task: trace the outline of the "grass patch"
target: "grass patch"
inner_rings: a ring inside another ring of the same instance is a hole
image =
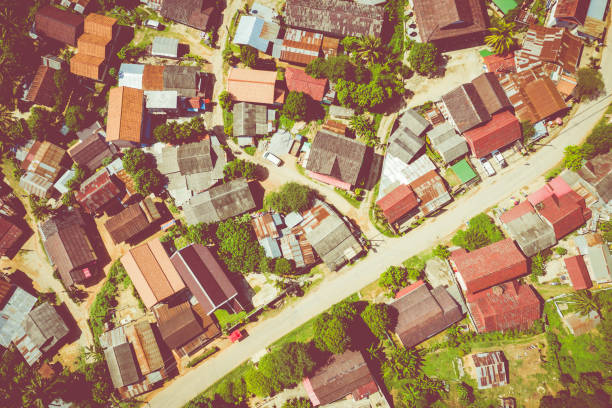
[[[458,375],[455,360],[462,357],[462,352],[456,348],[451,349],[445,349],[440,351],[427,354],[424,362],[423,371],[429,376],[448,381],[458,380]]]
[[[256,152],[256,147],[254,146],[246,146],[244,149],[245,153],[251,156],[254,156]]]
[[[278,347],[284,344],[292,342],[307,342],[311,340],[314,336],[314,324],[318,316],[315,316],[308,321],[271,344],[270,348]]]
[[[445,172],[444,178],[448,183],[450,187],[454,187],[458,185],[462,184],[461,181],[454,171],[450,168],[448,168]]]
[[[188,362],[187,367],[193,367],[195,366],[205,359],[219,351],[219,347],[215,346],[214,347],[206,349],[202,354],[192,359]]]
[[[241,379],[244,375],[251,365],[250,361],[245,361],[230,372],[226,375],[217,381],[207,389],[200,394],[198,394],[210,398],[214,397],[215,392],[218,387],[222,382],[227,381],[232,383],[237,381]],[[194,405],[188,405],[191,403],[187,403],[183,408]]]
[[[335,187],[334,190],[337,193],[342,197],[350,204],[355,208],[359,208],[361,204],[361,201],[357,199],[354,195],[344,190]]]
[[[228,329],[230,328],[240,321],[245,318],[247,314],[245,310],[235,314],[231,314],[227,311],[223,309],[218,309],[213,312],[218,321],[221,328],[224,329]]]
[[[296,161],[296,169],[301,176],[307,177],[306,174],[305,168],[298,163]]]

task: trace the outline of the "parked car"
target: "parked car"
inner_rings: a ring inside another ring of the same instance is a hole
[[[282,162],[282,160],[280,159],[272,153],[268,151],[263,154],[263,156],[264,158],[272,163],[277,166],[281,166]]]
[[[484,169],[489,177],[494,176],[496,173],[493,167],[488,161],[485,157],[479,159]]]
[[[492,153],[493,156],[502,168],[508,167],[507,166],[507,164],[503,156],[498,150],[494,150]]]
[[[145,21],[143,25],[146,27],[151,28],[156,30],[160,30],[160,31],[164,29],[163,25],[161,25],[158,21],[150,19],[149,19]]]

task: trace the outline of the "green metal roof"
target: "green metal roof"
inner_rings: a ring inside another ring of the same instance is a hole
[[[495,53],[487,49],[484,49],[479,52],[482,58],[486,57],[490,55],[494,55]]]
[[[517,3],[513,0],[493,0],[493,3],[501,10],[503,14],[506,14],[511,10],[517,7]]]
[[[467,162],[466,159],[463,159],[450,167],[458,177],[463,184],[477,177],[477,175],[471,167]]]

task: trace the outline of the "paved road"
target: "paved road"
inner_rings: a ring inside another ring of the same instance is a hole
[[[485,181],[468,197],[463,197],[434,219],[400,238],[390,239],[381,236],[376,239],[377,247],[364,259],[332,276],[324,283],[274,317],[264,321],[254,327],[244,341],[229,348],[201,364],[195,369],[167,384],[149,403],[152,408],[178,408],[207,388],[234,368],[271,343],[343,299],[377,279],[382,271],[389,266],[399,264],[404,260],[435,245],[439,240],[458,228],[472,216],[493,206],[502,199],[508,197],[522,187],[542,179],[542,174],[559,162],[562,158],[565,146],[580,143],[599,119],[612,99],[612,49],[605,48],[603,60],[603,77],[607,82],[607,96],[581,106],[576,114],[557,138],[536,153],[508,168],[496,176]],[[612,37],[609,32],[608,43]]]

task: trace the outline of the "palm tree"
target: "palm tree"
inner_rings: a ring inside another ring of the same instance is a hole
[[[104,357],[102,352],[99,348],[94,345],[90,346],[88,346],[83,349],[83,354],[86,361],[91,361],[89,362],[97,363],[104,360]]]
[[[355,45],[355,49],[354,53],[357,58],[368,63],[372,63],[376,62],[380,60],[381,54],[381,39],[376,37],[370,36],[360,37],[357,41]]]
[[[601,320],[604,320],[601,310],[601,305],[599,299],[592,294],[588,289],[580,290],[572,293],[568,296],[568,300],[574,303],[577,312],[581,315],[587,315],[594,311],[597,313]]]
[[[490,33],[485,39],[486,44],[490,46],[497,54],[504,54],[510,51],[516,43],[514,36],[514,31],[515,24],[511,22],[510,23],[502,20],[497,26],[491,27],[488,29]]]
[[[28,407],[45,408],[52,399],[52,394],[55,382],[46,380],[41,377],[40,374],[36,373],[29,384],[25,386],[22,398],[23,405]]]
[[[2,105],[0,105],[0,132],[4,132],[12,125],[14,121],[13,114],[6,106]]]

